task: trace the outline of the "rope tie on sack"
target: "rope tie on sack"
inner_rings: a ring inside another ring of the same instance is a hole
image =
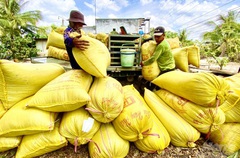
[[[159,134],[154,133],[156,134],[152,133],[148,133],[152,130],[150,129],[152,128],[148,129],[145,131],[141,133],[139,133],[138,138],[139,139],[143,139],[143,136],[145,135],[158,136],[156,137],[160,138]]]
[[[99,110],[90,108],[86,108],[84,109],[95,113],[102,114],[103,114],[103,112]]]
[[[227,93],[226,93],[223,91],[218,91],[217,94],[216,99],[220,101],[220,102],[223,101]]]
[[[216,105],[216,109],[214,114],[213,115],[213,123],[216,115],[217,115],[218,109],[220,105],[220,101],[217,97]],[[213,125],[214,124],[211,124],[208,132],[206,136],[207,141],[208,140],[210,136]]]
[[[78,140],[77,136],[74,140],[74,152],[77,153]]]
[[[104,118],[110,119],[111,117],[109,113],[110,112],[105,111],[104,114]]]
[[[94,140],[89,139],[88,141],[94,143],[94,144],[97,148],[99,152],[100,154],[101,152],[101,151],[99,147],[96,142],[92,141]]]
[[[156,133],[147,133],[151,131],[151,129],[149,129],[147,130],[142,133],[143,135],[152,136],[158,136],[156,137],[160,138],[160,135]]]

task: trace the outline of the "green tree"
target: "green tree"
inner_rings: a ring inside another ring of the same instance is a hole
[[[179,30],[178,35],[178,37],[182,47],[193,45],[194,45],[194,42],[190,40],[188,40],[188,34],[186,29],[182,29],[184,30]]]
[[[0,47],[7,47],[3,49],[6,49],[8,53],[7,54],[11,53],[12,58],[16,58],[16,54],[20,53],[19,52],[19,50],[15,48],[17,46],[15,42],[18,40],[21,40],[21,38],[25,38],[27,34],[31,33],[32,35],[36,32],[38,28],[36,26],[37,21],[41,19],[42,18],[41,13],[39,10],[33,11],[21,12],[21,8],[23,8],[28,2],[29,1],[17,0],[0,0],[0,30],[1,42],[2,46]],[[34,41],[34,35],[33,35],[31,40]]]
[[[226,61],[229,61],[225,59],[227,58],[231,61],[234,61],[239,60],[240,46],[240,42],[239,38],[240,34],[240,26],[237,22],[239,18],[239,13],[237,12],[230,11],[226,16],[222,15],[219,15],[217,22],[219,22],[219,24],[213,21],[209,21],[207,24],[214,27],[214,30],[211,32],[206,32],[203,37],[204,37],[204,42],[207,42],[208,44],[204,46],[206,51],[207,48],[208,50],[206,53],[207,56],[211,56],[212,57],[219,63],[223,64],[224,62],[220,60],[222,59]]]

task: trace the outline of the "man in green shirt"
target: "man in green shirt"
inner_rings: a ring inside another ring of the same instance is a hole
[[[157,45],[153,54],[151,57],[144,61],[142,61],[141,66],[146,66],[151,64],[155,61],[157,61],[158,66],[160,70],[160,75],[167,72],[174,70],[176,65],[175,64],[174,56],[173,55],[169,44],[165,39],[165,31],[164,27],[160,26],[154,29],[154,38],[157,44]],[[158,89],[159,87],[144,79],[143,76],[139,76],[138,80],[140,83],[140,92],[142,95],[144,91],[144,87],[148,88],[150,90]]]
[[[163,27],[159,26],[160,27],[155,28],[154,33],[154,38],[157,44],[156,48],[152,56],[148,59],[142,62],[142,66],[146,66],[151,64],[155,61],[157,61],[160,71],[160,75],[166,72],[171,71],[175,69],[175,62],[173,54],[172,54],[170,46],[168,42],[164,39],[165,37],[165,30]]]

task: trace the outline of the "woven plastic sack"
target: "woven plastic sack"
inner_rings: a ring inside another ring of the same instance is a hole
[[[140,150],[144,152],[151,153],[156,153],[161,154],[164,149],[169,146],[170,142],[170,137],[168,132],[161,122],[149,107],[147,104],[143,104],[148,106],[145,107],[150,111],[151,111],[153,118],[153,126],[150,135],[134,142],[135,146]]]
[[[225,101],[224,102],[220,107],[223,111],[224,112],[231,110],[235,105],[239,103],[240,99],[240,88],[231,88],[228,92],[228,94]]]
[[[3,107],[7,110],[13,106],[15,104],[21,100],[34,94],[45,85],[52,80],[65,72],[64,68],[61,65],[53,63],[38,64],[24,63],[17,63],[6,60],[0,60],[0,99],[3,103]]]
[[[8,110],[0,120],[0,136],[6,136],[10,137],[26,135],[34,134],[45,131],[49,131],[53,130],[54,126],[54,123],[57,116],[57,113],[53,113],[41,110],[34,108],[26,108],[25,106],[27,102],[32,98],[30,97],[19,102],[12,107],[12,108]]]
[[[96,77],[106,77],[107,75],[107,69],[110,64],[111,60],[109,51],[107,47],[100,41],[98,40],[85,35],[82,35],[81,40],[84,40],[89,41],[89,45],[87,49],[83,51],[75,47],[73,47],[73,54],[77,62],[83,70]]]
[[[188,55],[188,64],[190,64],[197,67],[198,69],[200,66],[200,48],[198,46],[194,45],[190,46],[188,46],[186,47]]]
[[[54,29],[55,32],[60,34],[63,35],[65,30],[67,27],[63,26],[59,26],[61,27],[56,27],[58,28]]]
[[[96,37],[95,38],[100,41],[101,41],[107,48],[109,43],[109,38],[108,34],[104,33],[100,33],[96,34]]]
[[[172,93],[162,89],[159,90],[154,92],[156,94],[169,106],[175,111],[185,120],[194,127],[200,132],[206,134],[210,133],[215,130],[219,128],[219,126],[225,122],[225,115],[223,111],[218,107],[205,107],[195,104],[191,102]]]
[[[144,79],[148,81],[152,81],[154,79],[160,74],[160,70],[158,66],[157,61],[154,61],[152,64],[145,66],[142,67],[142,74]],[[149,40],[151,41],[146,42],[141,46],[141,50],[142,60],[144,61],[151,57],[154,52],[155,49],[157,44],[155,41]]]
[[[71,111],[79,108],[87,104],[90,100],[91,99],[88,93],[88,91],[91,85],[92,81],[93,80],[91,75],[82,70],[70,70],[65,73],[59,76],[47,84],[37,92],[27,104],[27,107],[33,107],[41,109],[46,111],[57,112],[62,112]]]
[[[55,32],[57,31],[52,30],[48,35],[46,46],[46,50],[47,48],[48,50],[49,46],[52,46],[63,49],[66,49],[64,42],[64,38],[62,34]]]
[[[180,147],[194,147],[196,146],[195,142],[200,138],[200,132],[196,130],[196,129],[180,116],[171,108],[159,97],[153,92],[145,88],[144,97],[145,101],[146,99],[147,104],[154,113],[158,118],[167,130],[169,134],[171,139],[171,143],[175,146]]]
[[[17,150],[15,158],[31,157],[35,157],[54,151],[59,149],[65,146],[67,146],[67,142],[66,138],[59,134],[59,122],[56,122],[54,128],[52,131],[42,132],[36,134],[23,136],[21,143]]]
[[[93,117],[98,121],[103,123],[107,123],[112,121],[120,114],[123,109],[124,103],[124,97],[123,90],[122,86],[120,82],[114,78],[113,78],[109,76],[108,77],[102,78],[95,78],[93,83],[89,91],[89,94],[91,98],[91,101],[87,103],[86,110],[88,110]]]
[[[89,32],[87,35],[92,38],[95,38],[96,40],[96,34]]]
[[[175,61],[176,67],[177,68],[185,72],[189,72],[189,68],[188,64],[189,66],[188,59],[188,55],[187,48],[185,47],[181,48],[178,48],[172,49],[172,53],[174,57]]]
[[[69,61],[69,57],[67,53],[66,49],[56,48],[58,47],[49,46],[48,52],[48,56],[51,57],[58,59],[63,60]]]
[[[0,99],[0,118],[5,114],[6,110],[5,110],[1,101]]]
[[[231,88],[240,88],[240,73],[237,73],[237,74],[227,77],[224,78],[229,84]]]
[[[84,145],[82,144],[87,144],[92,138],[97,131],[99,130],[101,123],[95,120],[89,113],[89,112],[84,109],[84,107],[83,107],[76,110],[64,113],[62,119],[60,126],[60,130],[59,130],[61,135],[67,138],[67,139],[71,144],[75,146],[75,151],[77,151],[77,146]]]
[[[113,126],[111,123],[105,123],[107,124],[102,124],[100,128],[93,137],[91,142],[89,142],[88,147],[90,157],[94,157],[111,158],[109,157],[116,158],[122,158],[126,157],[129,151],[130,147],[130,143],[126,140],[123,139],[118,135]]]
[[[18,147],[21,141],[22,137],[20,136],[18,137],[0,137],[0,152],[8,151],[8,150]]]
[[[169,44],[171,49],[179,48],[180,46],[180,42],[178,37],[174,37],[176,38],[166,38],[166,39]]]
[[[114,120],[112,121],[114,126],[114,127],[119,135],[124,139],[133,142],[142,139],[151,133],[152,125],[153,127],[153,122],[151,112],[145,106],[146,103],[140,94],[135,88],[133,85],[125,85],[124,87],[123,85],[124,99],[124,107],[122,111],[118,117]]]
[[[195,73],[191,73],[179,71],[172,71],[161,75],[152,81],[154,84],[176,95],[184,98],[194,103],[202,106],[211,107],[216,107],[216,105],[220,105],[225,101],[228,94],[228,91],[230,88],[229,84],[222,78],[211,73],[205,72]]]
[[[210,139],[211,141],[216,144],[223,153],[228,156],[231,155],[240,150],[240,123],[223,123],[220,128],[212,133],[211,132]]]
[[[240,123],[240,88],[236,88],[232,89],[229,93],[230,93],[227,98],[225,102],[220,106],[220,110],[221,109],[224,111],[226,119],[225,122],[232,123],[232,122],[236,122]]]

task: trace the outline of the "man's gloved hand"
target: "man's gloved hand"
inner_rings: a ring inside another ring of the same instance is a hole
[[[80,50],[84,50],[88,48],[87,47],[89,46],[89,41],[83,40],[82,41],[79,37],[75,37],[74,39],[73,37],[73,42],[74,46],[80,49]]]

